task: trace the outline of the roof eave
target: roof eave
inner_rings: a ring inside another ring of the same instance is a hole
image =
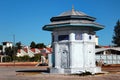
[[[93,29],[95,31],[97,31],[105,28],[104,27],[103,25],[91,24],[60,24],[58,25],[45,25],[43,28],[43,30],[52,31],[56,28],[60,28],[69,27],[89,27]]]
[[[94,21],[97,19],[95,18],[90,16],[84,15],[86,16],[73,15],[70,15],[66,16],[60,16],[52,17],[50,20],[51,22],[64,20],[69,20],[71,19],[82,20],[80,19],[85,20],[83,19],[87,20]]]

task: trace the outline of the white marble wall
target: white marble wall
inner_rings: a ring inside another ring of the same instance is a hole
[[[83,71],[87,71],[87,70],[94,73],[96,69],[95,62],[95,35],[91,34],[90,33],[86,31],[75,30],[63,31],[65,30],[61,31],[57,30],[59,31],[54,31],[53,34],[55,40],[54,40],[53,44],[54,48],[53,51],[54,49],[55,59],[55,67],[53,68],[59,69],[57,72],[55,69],[55,72],[59,73],[59,72],[61,68],[62,70],[62,72],[65,73],[65,71],[66,69],[70,71],[66,71],[66,72],[75,73],[78,71],[78,72]],[[69,35],[69,40],[67,40],[59,41],[58,38],[59,35]],[[82,39],[80,40],[75,40],[75,37],[76,33],[80,33],[82,35]],[[52,69],[52,72],[54,72],[54,69]],[[63,70],[64,68],[65,70]]]

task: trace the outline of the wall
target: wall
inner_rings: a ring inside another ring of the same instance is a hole
[[[100,62],[101,61],[103,62],[101,63],[108,64],[120,64],[120,55],[114,54],[109,55],[105,55],[101,54],[103,55],[96,55],[96,61]]]

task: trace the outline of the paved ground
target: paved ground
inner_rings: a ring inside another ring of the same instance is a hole
[[[86,76],[70,75],[55,75],[47,73],[40,73],[42,72],[46,72],[47,67],[43,67],[27,66],[14,66],[16,67],[12,66],[0,66],[0,80],[120,80],[120,73],[118,72],[114,72],[107,74],[98,75]],[[25,72],[22,72],[23,71]]]

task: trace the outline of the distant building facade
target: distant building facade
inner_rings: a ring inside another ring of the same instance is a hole
[[[5,48],[10,47],[12,48],[13,46],[12,42],[2,42],[3,48],[2,52],[4,53],[5,52]]]
[[[52,48],[40,48],[42,49],[34,48],[32,49],[28,47],[24,47],[26,48],[19,49],[16,54],[17,57],[21,57],[26,56],[33,57],[37,54],[41,54],[46,56],[47,55],[52,53]]]

